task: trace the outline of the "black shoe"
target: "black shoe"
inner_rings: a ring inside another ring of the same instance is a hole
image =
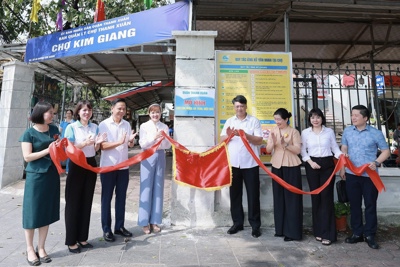
[[[365,242],[367,242],[368,246],[373,249],[378,249],[379,247],[379,246],[376,242],[374,236],[367,236],[369,237],[365,237]]]
[[[115,230],[114,233],[114,234],[121,235],[125,237],[132,237],[132,233],[128,231],[128,230],[123,227],[122,226],[119,230]]]
[[[105,232],[103,235],[104,240],[108,242],[114,242],[115,240],[115,238],[112,232]]]
[[[345,243],[349,243],[352,244],[360,242],[363,242],[364,241],[362,236],[360,236],[353,234],[353,235],[345,239]]]
[[[285,236],[284,239],[284,241],[289,242],[287,241],[292,241],[295,239],[290,238]]]
[[[93,248],[93,244],[92,246],[91,244],[87,242],[86,244],[82,244],[82,243],[78,241],[79,246],[86,249],[86,248],[89,249],[89,248]]]
[[[39,259],[38,258],[31,261],[29,261],[28,256],[28,252],[26,252],[26,259],[29,265],[32,266],[37,266],[41,265],[41,263]]]
[[[285,235],[279,234],[274,234],[274,237],[283,237]]]
[[[259,229],[252,229],[252,236],[255,238],[257,238],[261,236],[261,233]]]
[[[229,234],[235,234],[239,231],[243,230],[243,228],[244,230],[243,225],[234,225],[226,232]]]
[[[69,252],[76,254],[80,253],[81,251],[79,246],[77,246],[77,248],[72,249],[72,247],[71,249],[69,245],[68,248]]]
[[[40,257],[38,250],[38,247],[36,247],[36,254],[40,261],[40,262],[49,263],[53,260],[47,255],[43,257]]]

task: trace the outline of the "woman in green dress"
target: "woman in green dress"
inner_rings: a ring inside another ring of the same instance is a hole
[[[55,166],[51,160],[49,153],[49,147],[52,142],[58,142],[59,129],[54,125],[51,125],[53,118],[53,108],[51,104],[46,102],[39,102],[34,107],[30,118],[34,126],[26,130],[20,138],[21,146],[24,159],[27,163],[26,170],[26,177],[23,204],[23,225],[27,247],[26,251],[28,264],[35,267],[43,262],[47,263],[52,261],[45,251],[45,243],[48,232],[49,225],[59,220],[60,208],[60,177]],[[33,244],[34,233],[36,228],[38,228],[39,237],[37,246],[35,251]]]

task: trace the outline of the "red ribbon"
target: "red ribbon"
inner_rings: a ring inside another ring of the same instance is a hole
[[[347,166],[355,175],[360,175],[365,172],[368,174],[378,191],[379,192],[385,189],[384,185],[379,176],[377,172],[370,169],[369,164],[365,164],[357,168],[353,164],[348,158],[343,155],[340,156],[338,161],[333,172],[325,183],[320,187],[316,189],[309,192],[304,191],[288,183],[282,179],[278,176],[272,173],[261,161],[255,154],[249,144],[246,138],[243,130],[239,130],[239,134],[245,146],[254,159],[261,168],[279,184],[288,190],[294,193],[301,194],[318,194],[322,191],[328,186],[335,175],[343,166]]]
[[[172,144],[174,154],[173,167],[173,175],[175,182],[196,188],[208,190],[208,191],[221,189],[223,187],[231,185],[232,177],[232,170],[229,161],[227,148],[227,144],[233,136],[232,135],[222,142],[204,152],[200,153],[190,151],[185,147],[174,140],[164,133],[163,132],[165,138]]]
[[[52,143],[49,148],[50,156],[57,169],[59,174],[60,174],[66,171],[62,169],[60,162],[65,160],[69,157],[72,162],[83,168],[87,169],[96,173],[104,173],[120,169],[138,163],[154,154],[163,139],[162,138],[155,144],[150,148],[116,165],[103,167],[93,167],[86,162],[86,157],[80,148],[76,148],[67,138],[63,138],[58,144]]]
[[[222,187],[231,185],[232,174],[227,151],[227,145],[233,136],[233,133],[225,140],[219,144],[202,153],[198,153],[190,151],[185,147],[171,138],[163,132],[163,137],[155,144],[150,148],[132,157],[125,161],[113,166],[101,167],[93,167],[86,163],[86,158],[83,152],[72,144],[66,137],[56,144],[52,143],[49,148],[51,158],[59,173],[65,172],[62,168],[60,162],[70,158],[73,162],[81,167],[92,171],[96,173],[104,173],[120,169],[137,163],[153,155],[164,138],[171,142],[174,152],[174,180],[179,183],[206,190],[217,190]],[[365,172],[368,174],[378,191],[386,190],[377,172],[370,169],[367,164],[357,168],[353,164],[349,159],[342,155],[340,157],[333,172],[327,181],[321,187],[309,192],[304,191],[289,184],[270,171],[253,152],[246,138],[243,130],[239,130],[239,135],[248,151],[253,157],[259,166],[278,183],[289,191],[299,194],[318,194],[328,186],[335,175],[344,165],[356,175],[360,175]]]

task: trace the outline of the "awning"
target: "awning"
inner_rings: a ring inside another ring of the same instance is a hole
[[[167,102],[173,102],[174,86],[174,81],[167,82],[149,83],[139,87],[131,88],[115,94],[103,98],[103,100],[112,101],[118,98],[123,98],[126,100],[127,106],[133,110],[137,110],[145,108],[154,103]]]

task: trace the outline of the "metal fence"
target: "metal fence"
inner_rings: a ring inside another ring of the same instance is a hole
[[[351,125],[351,108],[356,105],[361,104],[369,108],[371,115],[369,124],[381,130],[385,136],[389,145],[393,147],[397,143],[393,143],[392,134],[400,120],[400,107],[399,103],[400,93],[400,73],[399,66],[386,65],[380,64],[373,65],[359,64],[355,63],[338,66],[327,63],[293,63],[293,77],[295,126],[300,131],[308,127],[307,123],[308,113],[313,107],[319,107],[324,113],[327,120],[327,126],[332,128],[336,133],[338,141],[344,128]]]

